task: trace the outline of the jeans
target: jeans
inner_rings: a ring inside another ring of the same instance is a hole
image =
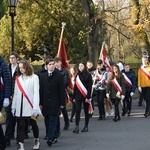
[[[48,137],[49,140],[52,140],[57,137],[56,133],[57,131],[57,127],[58,117],[60,116],[57,116],[49,115],[49,124]]]

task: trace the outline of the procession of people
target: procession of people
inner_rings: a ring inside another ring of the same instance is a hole
[[[36,74],[31,64],[26,59],[21,59],[16,52],[12,52],[9,56],[10,63],[9,67],[1,56],[0,59],[0,117],[2,117],[2,108],[4,108],[6,113],[6,129],[4,132],[0,123],[0,150],[5,150],[6,147],[11,147],[11,140],[16,138],[17,146],[17,150],[25,150],[24,143],[29,126],[33,127],[32,128],[34,138],[33,143],[33,150],[37,150],[40,149],[41,144],[38,124],[36,120],[41,116],[44,117],[43,121],[45,125],[45,138],[46,142],[49,147],[58,142],[58,137],[61,136],[60,130],[61,132],[60,116],[62,112],[64,119],[64,125],[63,130],[68,130],[71,123],[75,117],[75,127],[72,134],[79,134],[80,132],[86,132],[90,131],[89,127],[90,119],[93,115],[94,109],[98,109],[98,121],[105,120],[110,116],[114,117],[111,121],[118,122],[125,116],[129,117],[132,112],[132,98],[135,93],[137,88],[146,103],[144,117],[148,117],[150,110],[150,70],[149,57],[147,53],[142,55],[142,64],[138,71],[138,78],[128,63],[124,63],[120,62],[111,66],[111,71],[107,69],[107,67],[101,59],[99,59],[95,68],[93,67],[93,63],[90,61],[84,62],[80,62],[75,66],[71,67],[68,71],[63,65],[60,57],[53,58],[50,56],[45,57],[43,66]],[[81,112],[83,106],[85,120],[83,128],[80,126]],[[67,103],[72,103],[72,112],[70,117],[67,110]],[[121,105],[122,112],[120,112],[119,105],[120,103]],[[94,107],[96,102],[97,108]],[[94,101],[94,97],[96,97],[96,101]]]

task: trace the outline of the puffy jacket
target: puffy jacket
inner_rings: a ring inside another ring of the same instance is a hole
[[[11,95],[11,85],[10,74],[8,65],[6,63],[2,57],[0,55],[0,80],[1,84],[3,81],[4,87],[1,87],[0,85],[0,111],[1,111],[3,104],[4,97],[5,98],[9,98]]]

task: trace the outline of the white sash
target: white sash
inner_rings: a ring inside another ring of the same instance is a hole
[[[125,73],[122,73],[125,79],[126,84],[130,87],[132,87],[132,83],[130,79],[127,77]]]
[[[150,80],[150,74],[146,68],[143,67],[145,66],[141,66],[140,69]]]

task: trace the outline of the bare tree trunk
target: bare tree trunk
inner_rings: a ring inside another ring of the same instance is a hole
[[[95,65],[97,61],[99,56],[99,50],[98,50],[100,45],[99,44],[99,31],[102,23],[102,19],[100,17],[96,16],[95,11],[93,11],[94,4],[92,0],[81,0],[83,7],[85,15],[86,23],[86,25],[89,30],[87,37],[87,48],[88,50],[89,60],[91,60]]]

